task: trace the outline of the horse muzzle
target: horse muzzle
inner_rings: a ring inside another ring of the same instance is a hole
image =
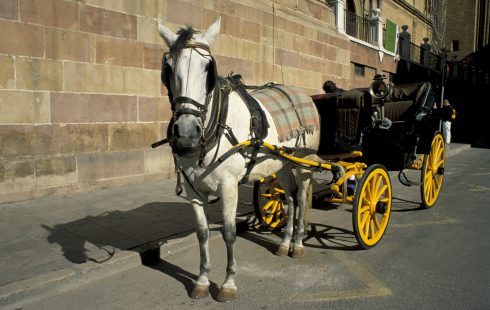
[[[201,138],[203,134],[203,130],[202,125],[200,121],[196,116],[187,114],[183,114],[178,117],[176,121],[172,124],[171,131],[174,143],[176,147],[184,149],[194,149],[201,145],[200,144]]]

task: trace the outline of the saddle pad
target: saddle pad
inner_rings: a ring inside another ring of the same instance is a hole
[[[275,84],[266,88],[254,91],[249,94],[263,104],[272,116],[273,120],[278,132],[280,142],[287,141],[298,137],[304,132],[311,134],[315,130],[319,130],[320,126],[318,112],[311,99],[302,89],[278,84]]]

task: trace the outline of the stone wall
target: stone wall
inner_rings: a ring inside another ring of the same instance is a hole
[[[221,35],[211,50],[216,57],[220,74],[241,73],[248,84],[260,84],[273,81],[304,87],[310,94],[319,93],[324,80],[330,79],[347,88],[350,78],[350,58],[349,41],[335,32],[333,11],[321,1],[261,1],[127,0],[2,0],[0,4],[0,27],[2,34],[0,45],[0,202],[21,200],[132,183],[173,176],[173,162],[167,146],[152,151],[148,145],[164,137],[170,116],[169,102],[160,80],[161,57],[166,48],[157,32],[156,21],[160,16],[173,31],[187,24],[201,30],[209,25],[220,15],[222,19]]]

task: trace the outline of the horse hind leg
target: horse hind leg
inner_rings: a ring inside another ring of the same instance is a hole
[[[295,204],[293,194],[292,194],[295,190],[294,180],[289,167],[287,167],[278,172],[278,180],[281,180],[280,185],[284,190],[286,199],[286,203],[288,208],[288,217],[286,222],[286,226],[282,240],[274,254],[281,256],[287,256],[290,251],[291,240],[293,236],[294,228],[294,218],[295,212],[294,208]]]
[[[305,227],[306,208],[308,207],[309,199],[308,197],[311,184],[311,172],[307,170],[300,169],[295,177],[297,183],[298,189],[296,199],[297,206],[296,207],[297,216],[293,249],[291,255],[294,258],[304,257],[304,252],[303,239],[304,235]]]
[[[196,221],[197,225],[196,230],[196,234],[199,242],[200,254],[200,271],[199,276],[190,294],[190,298],[199,299],[206,298],[209,294],[209,287],[210,283],[208,277],[211,267],[210,263],[209,246],[209,231],[207,219],[204,211],[203,202],[196,200],[192,200],[191,203],[195,213]]]
[[[237,295],[237,288],[234,280],[237,270],[237,266],[235,258],[234,244],[236,240],[236,212],[238,200],[238,189],[237,182],[234,180],[220,186],[220,194],[222,202],[223,214],[223,222],[222,235],[226,245],[227,253],[227,260],[226,277],[216,297],[217,300],[221,302],[228,302],[234,300]]]

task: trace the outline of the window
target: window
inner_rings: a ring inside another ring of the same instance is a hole
[[[453,51],[459,51],[459,40],[452,40],[452,44],[451,49]]]
[[[358,76],[365,76],[365,66],[358,64],[354,64],[354,74]]]

